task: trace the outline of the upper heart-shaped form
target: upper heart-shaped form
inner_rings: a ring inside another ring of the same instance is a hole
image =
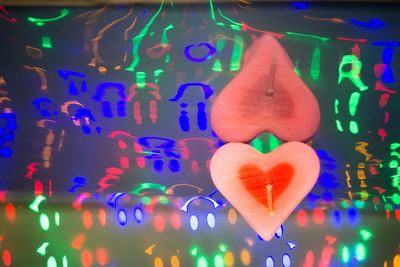
[[[241,143],[230,143],[219,148],[211,159],[210,168],[212,180],[219,191],[238,211],[256,232],[265,240],[270,240],[276,231],[300,202],[311,190],[318,178],[320,166],[318,157],[312,148],[305,144],[298,142],[286,142],[268,154],[261,154],[249,145]],[[271,186],[270,194],[269,196],[267,186]]]
[[[211,124],[217,136],[225,142],[249,142],[264,131],[269,131],[279,138],[286,141],[304,141],[312,137],[319,127],[320,117],[319,105],[313,94],[296,73],[289,57],[284,49],[274,37],[267,35],[263,35],[247,50],[248,58],[247,63],[229,84],[225,87],[215,100],[211,110]]]

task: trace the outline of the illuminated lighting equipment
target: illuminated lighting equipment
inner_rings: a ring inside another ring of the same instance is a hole
[[[274,258],[272,256],[268,256],[266,259],[265,266],[268,267],[275,267],[275,265]]]
[[[120,224],[120,225],[124,226],[127,222],[127,215],[125,211],[121,209],[121,210],[118,211],[118,220]]]
[[[348,247],[347,246],[343,246],[340,251],[341,257],[342,262],[344,263],[348,263],[350,259],[350,252]]]
[[[358,243],[355,248],[356,252],[356,256],[358,261],[362,261],[366,259],[367,257],[367,252],[366,248],[362,243]]]
[[[44,242],[36,251],[37,253],[43,256],[46,255],[47,252],[46,251],[47,246],[51,243],[47,242]]]
[[[284,255],[283,253],[282,260],[282,265],[285,267],[290,267],[291,265],[291,258],[289,254],[285,253]]]
[[[147,190],[157,190],[161,191],[166,194],[168,194],[166,190],[168,189],[165,186],[153,183],[141,183],[136,189],[131,192],[132,194],[136,195],[140,195],[142,191]]]
[[[378,42],[374,42],[371,44],[379,46],[381,45],[386,46],[400,46],[400,42],[385,42],[382,41]]]
[[[137,223],[140,224],[143,222],[143,212],[140,208],[136,207],[134,209],[134,217]]]
[[[321,37],[313,35],[298,33],[290,32],[286,32],[286,34],[291,35],[303,37],[318,39],[324,42],[328,41],[329,40],[331,39],[327,37]]]
[[[190,218],[190,226],[193,231],[196,231],[198,228],[199,224],[198,219],[196,215],[192,215]]]
[[[200,196],[197,196],[193,197],[185,202],[184,204],[181,208],[181,210],[187,213],[188,211],[188,207],[190,203],[197,199],[204,199],[209,201],[213,204],[214,208],[218,208],[220,205],[214,200],[208,197]]]
[[[212,229],[214,228],[216,223],[215,218],[215,217],[212,213],[208,213],[207,216],[207,222],[208,226]]]
[[[284,232],[283,225],[281,225],[278,229],[275,234],[275,237],[279,239],[283,236]]]
[[[337,37],[338,40],[351,41],[359,42],[363,43],[368,41],[368,39],[356,39],[341,37]]]
[[[69,10],[67,9],[63,9],[60,11],[60,15],[58,17],[46,19],[42,19],[30,17],[27,18],[28,21],[33,23],[37,25],[38,26],[42,26],[47,22],[55,21],[60,19],[63,18],[69,14]]]

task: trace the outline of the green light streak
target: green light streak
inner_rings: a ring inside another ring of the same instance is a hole
[[[152,25],[154,21],[161,11],[162,8],[164,3],[164,0],[162,0],[159,10],[156,13],[145,26],[140,32],[138,35],[133,38],[132,39],[133,51],[132,49],[133,60],[132,64],[127,68],[125,68],[125,70],[134,72],[136,67],[139,63],[140,59],[138,51],[141,41],[148,31],[150,26]]]
[[[238,26],[242,26],[244,24],[236,22],[231,19],[230,18],[223,15],[219,8],[218,7],[218,11],[221,16],[222,17],[227,20],[233,24]]]
[[[360,229],[359,233],[361,236],[363,240],[364,241],[368,241],[373,235],[371,231],[364,229]]]
[[[285,32],[287,33],[285,34],[298,36],[305,37],[306,37],[318,39],[323,41],[324,42],[328,41],[329,40],[331,39],[327,37],[321,37],[313,35],[304,34],[300,33],[289,32]]]
[[[299,69],[299,65],[298,67],[299,62],[300,61],[296,60],[294,70],[299,77],[301,77],[301,73]]]
[[[336,120],[336,126],[338,131],[343,132],[343,129],[340,121],[338,120]]]
[[[392,150],[395,150],[400,147],[400,143],[393,143],[390,145],[390,149]]]
[[[46,255],[47,252],[46,251],[47,246],[51,243],[47,242],[44,242],[36,251],[37,253],[43,256]]]
[[[335,99],[335,101],[334,106],[335,104],[334,110],[335,114],[338,114],[339,112],[338,107],[340,103],[338,99]]]
[[[136,75],[136,83],[139,89],[140,88],[144,88],[146,84],[146,73],[144,72],[137,72]]]
[[[197,267],[208,267],[208,263],[206,257],[202,256],[198,258],[197,263]]]
[[[40,195],[35,198],[35,199],[29,206],[30,209],[38,213],[39,211],[39,207],[40,203],[46,199],[47,198],[41,195]]]
[[[47,48],[53,48],[53,46],[52,46],[50,37],[46,36],[42,36],[42,47]]]
[[[383,199],[385,203],[387,202],[385,197],[386,196],[382,195],[382,199]]]
[[[175,27],[171,24],[170,25],[166,27],[163,31],[163,34],[161,43],[162,45],[166,45],[168,44],[168,40],[166,32],[171,29]]]
[[[41,19],[30,17],[27,18],[27,20],[31,22],[36,24],[38,26],[43,26],[44,24],[44,22],[49,22],[58,20],[68,15],[69,14],[69,10],[67,9],[62,9],[60,13],[60,16],[54,18],[46,19]]]
[[[359,92],[353,92],[350,97],[349,102],[349,112],[351,116],[354,116],[356,112],[357,106],[359,102],[360,94]]]
[[[60,224],[60,216],[59,212],[55,212],[55,222],[56,226],[59,226]]]
[[[55,257],[51,256],[51,258],[50,256],[47,262],[47,267],[57,267],[57,263]]]
[[[217,267],[222,267],[226,266],[224,264],[224,259],[222,255],[220,254],[218,254],[214,256],[214,266]]]
[[[349,259],[350,259],[350,255],[349,250],[347,246],[343,246],[341,249],[341,258],[343,263],[348,263]]]
[[[361,61],[359,61],[357,57],[353,55],[345,55],[344,57],[343,55],[341,62],[339,66],[339,73],[338,84],[340,84],[344,78],[346,78],[350,79],[353,83],[360,91],[364,91],[368,89],[368,85],[367,87],[361,80],[360,77],[360,73],[362,68],[362,64]],[[346,72],[343,71],[344,66],[348,64],[352,64],[352,69]]]
[[[310,71],[310,75],[312,79],[314,81],[319,79],[320,75],[320,60],[321,54],[319,46],[318,48],[317,46],[314,50],[312,58],[312,62]]]
[[[165,59],[165,63],[169,63],[170,61],[170,56],[171,55],[167,54]]]
[[[213,21],[217,20],[215,18],[214,9],[213,5],[212,0],[210,0],[209,4],[210,2],[210,7],[211,17]]]
[[[362,261],[366,259],[367,255],[366,247],[361,243],[358,243],[356,246],[356,256],[359,261]]]
[[[223,72],[222,65],[219,59],[216,59],[216,60],[212,68],[213,71],[218,72]],[[225,44],[226,39],[222,38],[216,41],[216,48],[219,53],[221,52]]]
[[[235,35],[234,40],[234,45],[233,52],[231,60],[230,69],[230,71],[236,71],[240,69],[242,55],[243,49],[243,37],[238,35]]]
[[[232,30],[241,31],[241,27],[240,27],[236,25],[231,24],[230,26]]]
[[[353,121],[350,121],[349,125],[349,129],[352,134],[357,134],[359,130],[358,131],[358,126],[357,122]]]
[[[159,190],[167,194],[166,187],[158,184],[152,183],[141,183],[136,189],[131,192],[133,194],[138,195],[144,190],[148,190],[152,189]]]
[[[275,149],[279,146],[280,146],[282,142],[279,141],[273,134],[269,134],[269,152],[273,151]]]
[[[225,24],[221,22],[217,22],[216,25],[223,27],[225,26]]]
[[[40,225],[43,230],[46,231],[49,229],[49,219],[47,215],[43,213],[40,216],[39,221],[40,219]]]

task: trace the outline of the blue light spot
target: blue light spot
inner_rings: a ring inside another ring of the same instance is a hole
[[[212,229],[214,228],[216,223],[215,218],[215,217],[212,213],[208,213],[207,216],[207,222],[208,226]]]
[[[10,149],[11,148],[5,147],[1,149],[0,152],[1,156],[5,158],[7,158],[11,157],[12,153],[12,150]]]
[[[135,208],[134,211],[134,215],[135,219],[138,224],[141,224],[143,220],[143,213],[141,209],[139,208]]]
[[[155,161],[154,162],[154,169],[158,172],[162,171],[164,162],[161,160],[157,160]]]
[[[316,208],[316,204],[313,202],[308,202],[307,205],[308,209],[313,210]]]
[[[347,210],[347,217],[350,224],[354,225],[358,224],[359,219],[359,215],[357,209],[353,207],[352,207]]]
[[[278,229],[275,234],[275,236],[279,239],[283,236],[284,232],[283,225],[281,225]]]
[[[342,222],[341,213],[339,210],[333,210],[332,215],[332,224],[337,227],[341,227]]]
[[[190,218],[190,226],[193,231],[195,231],[198,229],[199,221],[198,223],[198,218],[194,215],[193,214]]]
[[[275,264],[274,260],[272,256],[268,256],[266,259],[266,261],[265,266],[268,267],[274,267],[275,265]]]
[[[170,160],[169,164],[169,168],[171,171],[172,172],[179,172],[180,168],[180,166],[179,161],[178,161],[174,159],[172,160]]]
[[[125,211],[123,210],[119,210],[118,213],[118,218],[120,225],[124,226],[127,222],[127,215]]]
[[[284,267],[290,267],[291,265],[291,258],[289,254],[285,253],[284,255],[283,253],[282,259],[282,263]]]
[[[332,201],[333,197],[331,193],[329,191],[325,191],[322,196],[324,200],[330,202],[328,201]]]
[[[296,244],[296,243],[290,241],[286,241],[286,243],[288,246],[291,252],[297,245]]]

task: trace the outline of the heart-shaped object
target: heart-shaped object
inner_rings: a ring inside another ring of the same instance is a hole
[[[218,149],[211,160],[210,169],[212,180],[219,191],[238,211],[256,232],[265,240],[270,240],[276,231],[300,202],[311,190],[318,178],[320,166],[318,157],[312,148],[300,142],[286,142],[268,154],[262,154],[249,145],[241,143],[229,143]]]
[[[304,141],[310,139],[319,127],[320,117],[319,105],[314,95],[295,72],[293,64],[284,49],[274,37],[267,35],[263,35],[247,50],[248,58],[247,63],[243,68],[218,96],[213,104],[211,111],[211,124],[217,136],[225,142],[248,142],[255,138],[261,133],[265,131],[271,132],[280,139],[288,141]]]

